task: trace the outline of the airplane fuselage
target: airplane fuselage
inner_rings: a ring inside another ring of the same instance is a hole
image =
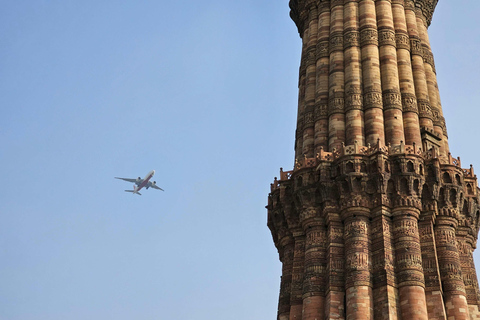
[[[148,173],[140,184],[137,184],[137,186],[134,186],[134,192],[136,193],[141,190],[141,189],[147,185],[148,185],[149,180],[152,178],[155,173],[155,170],[153,170]]]

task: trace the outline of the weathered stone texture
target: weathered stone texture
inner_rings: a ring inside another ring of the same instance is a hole
[[[449,152],[447,132],[438,89],[435,66],[427,32],[437,0],[290,0],[291,16],[298,28],[302,41],[302,55],[299,73],[298,113],[295,139],[295,165],[292,171],[282,171],[272,185],[268,200],[268,222],[282,265],[278,313],[278,320],[371,319],[411,320],[416,319],[480,319],[480,291],[472,254],[476,246],[480,221],[480,194],[473,168],[463,169],[459,158],[453,158]]]

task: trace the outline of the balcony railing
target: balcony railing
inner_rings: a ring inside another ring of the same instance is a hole
[[[294,172],[301,169],[316,167],[322,162],[326,161],[331,162],[341,157],[348,155],[366,155],[368,156],[379,152],[389,155],[397,155],[402,154],[417,155],[422,157],[426,160],[439,158],[438,152],[435,148],[425,151],[415,145],[405,145],[402,140],[399,145],[388,145],[384,146],[380,144],[379,139],[376,145],[361,146],[355,141],[354,145],[343,146],[338,150],[334,149],[330,152],[324,151],[322,147],[314,158],[303,157],[295,160],[294,170],[284,171],[281,167],[280,172],[280,180],[275,179],[274,183],[272,185],[272,191],[278,187],[281,181],[289,180]],[[462,169],[461,164],[460,157],[454,159],[449,152],[447,159],[449,165],[453,165],[459,168],[463,171],[465,177],[470,178],[475,178],[474,170],[472,164],[469,169]]]

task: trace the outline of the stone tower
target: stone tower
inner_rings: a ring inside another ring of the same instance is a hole
[[[459,158],[453,158],[449,152],[448,137],[438,90],[434,61],[427,32],[437,0],[290,0],[291,16],[297,26],[303,44],[299,76],[299,93],[297,127],[295,138],[295,165],[292,171],[280,171],[280,177],[274,179],[268,199],[268,222],[282,265],[278,320],[371,319],[479,319],[480,293],[472,253],[476,246],[480,216],[479,191],[473,168],[463,169]]]

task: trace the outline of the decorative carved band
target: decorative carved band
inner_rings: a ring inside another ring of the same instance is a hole
[[[330,45],[329,49],[330,53],[337,51],[343,51],[343,33],[332,33],[330,37]]]
[[[304,115],[304,128],[314,127],[314,112],[312,111],[310,112],[306,112]]]
[[[418,109],[416,96],[414,94],[406,93],[402,93],[402,101],[403,111],[406,112],[414,112],[418,114]]]
[[[424,47],[423,50],[423,56],[424,62],[430,65],[431,65],[432,68],[435,73],[435,66],[433,54],[431,51],[428,47]]]
[[[329,56],[329,41],[327,40],[323,40],[325,41],[319,41],[317,44],[317,59],[324,58],[328,58]]]
[[[368,271],[369,265],[369,258],[368,254],[364,253],[355,253],[351,254],[346,255],[346,267],[347,271]],[[365,245],[368,245],[368,241],[366,241]]]
[[[410,50],[410,40],[408,34],[400,33],[396,33],[395,38],[396,36],[396,45],[397,49],[403,49],[411,51]]]
[[[398,285],[399,287],[408,286],[419,286],[424,287],[425,285],[423,272],[416,270],[411,270],[407,269],[407,270],[400,271],[398,274]]]
[[[329,115],[336,113],[343,113],[345,104],[344,93],[342,92],[336,92],[335,95],[329,98],[329,107],[328,111]]]
[[[418,99],[417,104],[418,102],[419,117],[422,118],[426,118],[433,119],[432,109],[428,100]]]
[[[303,131],[304,127],[303,118],[300,118],[299,116],[299,120],[297,122],[297,126],[296,137],[297,139],[303,137]]]
[[[326,241],[326,234],[324,230],[322,225],[322,227],[317,227],[317,229],[312,229],[315,231],[308,231],[306,235],[306,247],[309,248],[310,246],[315,247],[322,247],[325,245]],[[315,217],[317,210],[314,206],[313,208],[309,208],[310,215],[311,217]]]
[[[446,126],[445,119],[444,117],[440,115],[439,111],[434,109],[433,111],[432,109],[433,118],[433,122],[434,126],[437,126],[442,128],[442,131]]]
[[[432,108],[432,116],[433,124],[440,127],[442,126],[442,122],[440,118],[441,117],[438,109]]]
[[[423,56],[423,51],[420,39],[416,38],[410,38],[410,43],[411,51],[412,55],[416,55]]]
[[[379,91],[373,91],[372,89],[372,91],[364,93],[364,109],[377,108],[382,108],[383,110],[383,102],[382,93]]]
[[[395,222],[393,226],[396,237],[410,237],[417,238],[418,232],[418,224],[416,220],[413,218],[409,217],[407,218],[399,219]]]
[[[306,53],[306,65],[311,65],[316,63],[316,50],[317,50],[315,45],[307,48]]]
[[[395,47],[396,45],[396,39],[394,30],[388,29],[383,29],[378,31],[378,37],[379,45],[381,46],[385,46],[390,45]]]
[[[316,121],[320,119],[327,119],[328,117],[328,103],[320,101],[319,102],[315,104],[314,114],[315,118],[315,122]]]
[[[366,28],[360,31],[360,41],[361,47],[363,47],[367,45],[378,45],[378,33],[376,29],[374,28]]]
[[[422,264],[422,259],[421,255],[417,253],[418,254],[401,254],[396,257],[396,261],[397,263],[396,267],[400,269],[416,269],[421,272],[423,271]]]
[[[358,86],[352,86],[347,90],[345,100],[345,111],[354,110],[362,110],[363,103],[362,94],[361,88]]]
[[[331,226],[329,229],[329,238],[330,242],[338,242],[343,241],[343,228],[334,226]]]
[[[402,100],[400,92],[396,89],[391,89],[393,90],[385,90],[383,93],[383,105],[385,110],[392,109],[397,109],[402,110]]]
[[[441,226],[442,227],[437,227],[436,232],[436,233],[437,246],[446,245],[444,246],[451,245],[455,246],[457,245],[455,231],[454,229],[449,227]]]
[[[358,221],[352,221],[346,224],[344,232],[345,238],[359,236],[363,235],[366,236],[368,235],[368,226],[367,222],[360,220]]]
[[[344,49],[346,49],[350,47],[356,46],[356,47],[360,46],[360,35],[359,31],[355,30],[351,30],[344,33]]]

